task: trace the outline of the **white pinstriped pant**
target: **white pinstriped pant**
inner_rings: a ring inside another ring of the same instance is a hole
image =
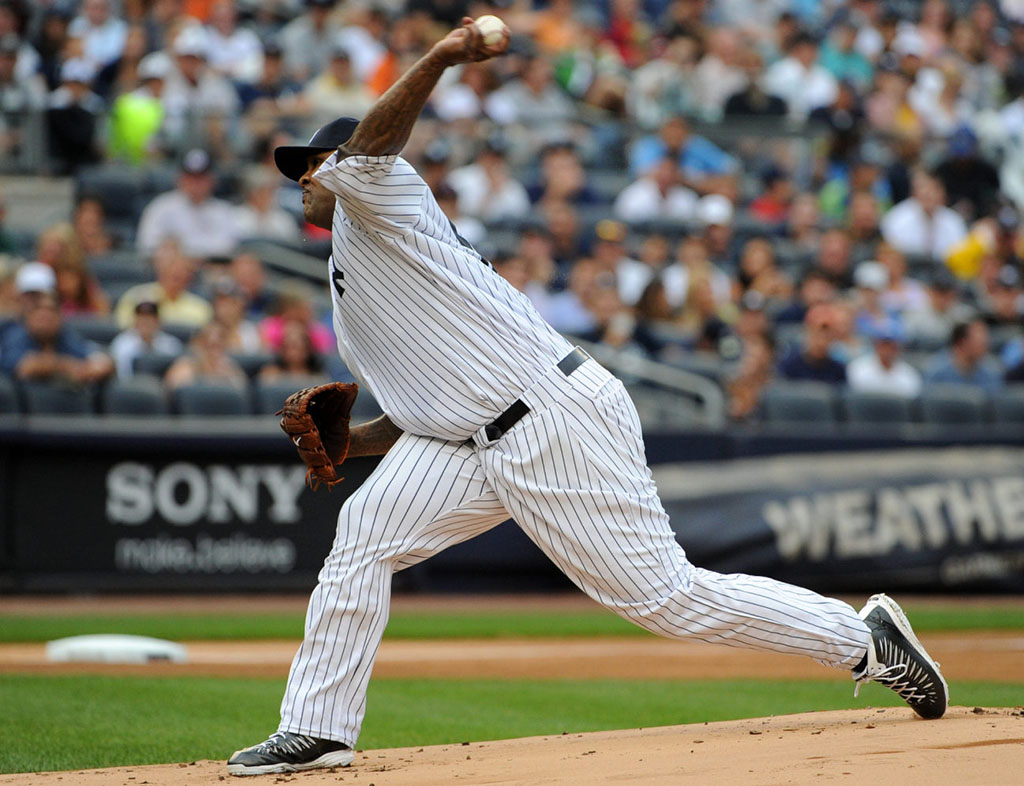
[[[567,378],[554,367],[520,397],[532,410],[494,445],[478,432],[475,447],[404,433],[367,480],[342,506],[335,540],[309,604],[303,642],[293,661],[281,710],[280,730],[356,744],[364,713],[367,684],[388,616],[392,573],[422,561],[448,547],[486,531],[512,516],[523,530],[571,580],[593,599],[638,625],[665,637],[695,639],[754,649],[806,655],[830,666],[853,668],[865,654],[871,635],[850,605],[764,577],[719,574],[692,566],[676,541],[647,467],[637,412],[620,382],[591,359]]]

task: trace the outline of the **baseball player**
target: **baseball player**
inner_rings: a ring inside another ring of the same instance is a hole
[[[318,388],[290,398],[282,421],[315,476],[334,483],[333,466],[348,456],[384,455],[378,467],[341,507],[336,537],[309,603],[303,641],[291,665],[278,730],[265,741],[234,753],[226,765],[232,775],[288,772],[350,764],[364,715],[367,684],[388,617],[391,575],[512,518],[581,590],[613,612],[659,635],[802,655],[892,688],[923,718],[942,717],[947,703],[947,684],[894,601],[875,594],[859,614],[845,603],[764,577],[719,574],[691,565],[675,537],[648,470],[637,412],[619,380],[546,324],[526,298],[509,285],[457,233],[414,168],[399,155],[432,89],[446,67],[501,55],[509,39],[487,46],[470,19],[465,19],[383,95],[363,120],[339,119],[318,130],[306,146],[277,148],[275,158],[280,171],[301,184],[306,220],[333,233],[328,272],[339,352],[360,383],[370,389],[386,414],[341,434],[353,391],[316,399]],[[329,461],[310,461],[326,447]],[[321,433],[309,425],[318,414]]]

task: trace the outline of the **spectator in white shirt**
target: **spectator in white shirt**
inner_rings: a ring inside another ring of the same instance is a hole
[[[219,323],[224,329],[224,341],[229,352],[248,354],[259,353],[262,349],[262,340],[258,325],[254,322],[246,318],[246,298],[244,292],[232,278],[226,277],[219,280],[214,284],[212,301],[213,313],[212,321]]]
[[[334,50],[326,67],[306,84],[296,103],[301,111],[309,113],[317,124],[322,124],[340,116],[361,117],[366,114],[376,99],[372,91],[364,84],[357,79],[353,71],[350,54],[344,46],[339,45]]]
[[[654,278],[655,270],[647,264],[631,257],[627,251],[626,242],[628,234],[627,227],[620,222],[609,219],[603,219],[595,226],[591,257],[598,267],[598,271],[614,275],[619,298],[624,305],[633,306],[638,302],[648,284]]]
[[[472,216],[462,215],[458,208],[458,196],[454,189],[446,182],[440,182],[432,191],[439,206],[452,223],[459,236],[473,246],[478,248],[487,241],[487,231],[482,222]]]
[[[337,42],[337,37],[341,28],[332,18],[332,12],[338,0],[305,0],[306,10],[285,25],[280,32],[278,39],[284,52],[284,60],[288,75],[297,80],[304,82],[325,67]]]
[[[254,83],[260,78],[263,66],[263,46],[257,35],[251,29],[237,26],[237,14],[234,0],[218,0],[210,8],[209,22],[206,31],[209,43],[208,52],[208,64],[217,72],[235,82],[246,83]]]
[[[230,121],[238,116],[240,103],[237,91],[230,81],[213,70],[208,63],[210,44],[206,29],[198,25],[188,25],[180,31],[174,41],[175,68],[168,74],[162,96],[166,116],[165,127],[170,135],[176,139],[183,137],[190,131],[190,123],[203,133],[223,136],[228,130],[228,126],[220,121]]]
[[[904,321],[910,340],[919,345],[933,348],[944,345],[948,340],[955,325],[970,320],[974,313],[973,309],[960,299],[956,279],[945,266],[937,268],[927,287],[927,300],[922,304],[905,312]]]
[[[694,219],[698,201],[697,194],[681,184],[681,176],[674,156],[665,156],[651,169],[624,189],[615,200],[613,210],[618,218],[629,223],[635,223],[653,220],[671,220],[685,222]]]
[[[913,398],[920,394],[922,385],[921,373],[900,357],[905,335],[899,323],[893,319],[882,319],[875,323],[871,328],[872,351],[851,360],[847,365],[847,383],[853,391],[885,394]]]
[[[160,329],[159,309],[156,302],[145,300],[134,305],[134,325],[120,333],[111,341],[109,352],[114,361],[117,375],[123,379],[134,375],[134,359],[142,355],[154,354],[179,355],[183,350],[183,344],[178,338]]]
[[[505,161],[506,143],[500,135],[492,134],[485,142],[474,163],[453,170],[448,177],[448,183],[457,192],[459,213],[475,217],[485,222],[491,222],[526,216],[530,210],[530,200],[525,187],[510,175]]]
[[[802,31],[791,39],[787,56],[774,64],[766,71],[762,82],[765,92],[781,97],[786,101],[791,117],[800,120],[806,119],[812,110],[832,104],[838,93],[838,82],[831,73],[817,62],[818,46],[816,38]]]
[[[707,37],[707,52],[701,59],[694,70],[693,79],[694,102],[698,111],[703,117],[713,121],[720,118],[727,99],[744,88],[747,82],[747,76],[741,64],[740,58],[743,51],[743,43],[737,30],[726,27],[719,27],[712,29]]]
[[[240,238],[235,205],[213,197],[214,178],[210,156],[204,150],[194,149],[184,155],[176,189],[157,196],[147,205],[142,214],[137,233],[138,250],[148,257],[166,238],[175,240],[187,256],[211,258],[231,256]]]
[[[280,181],[280,174],[266,167],[256,165],[246,170],[243,177],[244,203],[235,209],[235,228],[240,239],[257,238],[279,240],[287,242],[296,242],[300,240],[301,234],[296,219],[277,204],[277,185]]]
[[[912,255],[929,256],[937,260],[944,260],[949,251],[967,236],[967,227],[962,217],[955,211],[945,206],[945,190],[940,181],[925,170],[916,170],[912,180],[912,196],[894,206],[883,218],[881,224],[882,235],[887,242],[903,253]]]
[[[92,63],[95,68],[102,68],[114,62],[121,56],[127,36],[128,27],[125,21],[112,14],[109,0],[84,0],[81,7],[81,15],[74,19],[68,27],[68,37],[82,39],[84,57]]]
[[[537,55],[528,59],[519,78],[514,79],[489,95],[485,102],[485,112],[498,124],[525,123],[540,131],[548,139],[562,138],[570,136],[568,125],[577,113],[573,102],[555,81],[552,65],[545,56]]]
[[[697,235],[689,235],[681,241],[677,249],[676,259],[661,271],[661,279],[664,286],[664,293],[667,304],[674,310],[682,308],[686,301],[689,293],[691,281],[695,278],[706,278],[710,283],[711,291],[716,303],[720,305],[730,302],[732,293],[732,282],[728,274],[714,265],[710,257],[706,239]]]

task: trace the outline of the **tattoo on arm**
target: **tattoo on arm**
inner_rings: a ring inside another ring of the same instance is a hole
[[[385,455],[403,433],[385,414],[369,422],[353,427],[350,432],[350,444],[347,457],[374,456]]]
[[[358,125],[350,140],[339,148],[339,156],[358,154],[378,156],[397,154],[401,152],[419,115],[441,75],[448,66],[485,60],[503,54],[508,48],[508,36],[504,35],[501,41],[484,44],[481,32],[470,17],[463,17],[461,25],[435,44],[412,68],[379,99],[369,113]]]
[[[350,140],[339,148],[339,156],[344,157],[350,155],[367,155],[374,156],[399,154],[404,147],[417,119],[446,65],[438,55],[432,51],[423,56],[412,68],[379,99],[367,115],[358,125]]]

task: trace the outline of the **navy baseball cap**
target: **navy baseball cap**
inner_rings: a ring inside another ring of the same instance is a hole
[[[307,159],[312,155],[323,152],[331,152],[350,138],[359,122],[357,119],[345,117],[333,121],[323,126],[314,133],[307,145],[287,146],[280,146],[274,149],[274,160],[280,172],[293,181],[298,181],[307,169]]]

